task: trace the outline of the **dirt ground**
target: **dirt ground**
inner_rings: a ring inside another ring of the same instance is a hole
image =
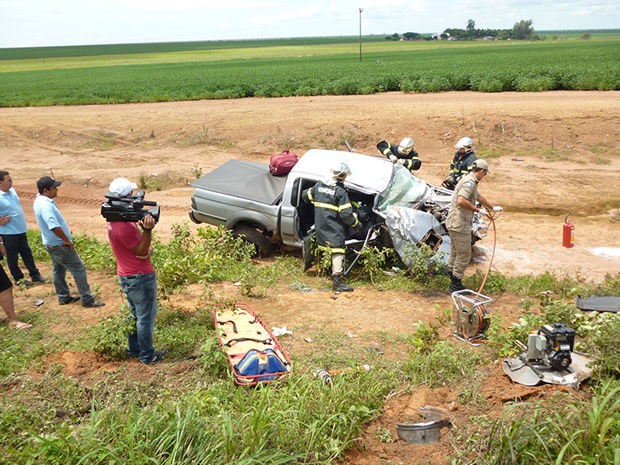
[[[357,152],[376,154],[375,143],[384,138],[394,143],[411,134],[423,162],[419,177],[437,185],[446,176],[456,141],[465,134],[474,138],[478,155],[489,160],[492,174],[483,180],[479,190],[491,201],[506,210],[498,219],[492,269],[508,275],[547,271],[595,282],[620,273],[620,146],[620,98],[617,92],[482,93],[450,93],[419,95],[394,93],[364,96],[253,99],[97,106],[0,109],[0,155],[3,169],[10,171],[32,229],[37,227],[31,209],[38,177],[50,174],[63,181],[57,201],[74,232],[88,232],[104,240],[106,227],[98,211],[109,181],[118,176],[144,181],[155,189],[148,192],[147,199],[156,200],[162,207],[162,219],[157,228],[161,238],[169,237],[171,224],[186,221],[192,188],[187,183],[231,158],[268,162],[270,156],[288,147],[300,155],[310,148],[345,149],[345,138]],[[450,308],[449,294],[429,297],[407,292],[363,289],[335,298],[324,284],[311,293],[288,288],[262,299],[245,299],[271,326],[286,326],[294,332],[280,341],[292,355],[322,348],[311,337],[323,327],[349,335],[355,347],[380,346],[386,357],[403,357],[398,347],[382,339],[381,333],[409,334],[418,320],[428,322],[437,317],[436,307]],[[395,423],[422,405],[448,408],[454,425],[462,424],[472,412],[457,404],[456,394],[444,389],[432,390],[422,386],[407,394],[389,399],[382,417],[372,424],[345,461],[351,464],[416,463],[449,464],[450,442],[444,437],[434,445],[418,446],[396,440]],[[66,366],[65,372],[90,384],[117,370],[141,380],[159,368],[144,367],[133,362],[108,362],[91,353],[61,352],[49,358]],[[511,384],[498,365],[489,369],[484,396],[497,409],[506,401],[541,395],[550,387],[528,387]],[[91,271],[89,277],[108,306],[83,313],[81,318],[53,331],[75,331],[116,311],[120,300],[113,277]],[[14,291],[19,310],[53,312],[75,317],[79,308],[58,307],[51,284]],[[517,296],[496,295],[490,311],[504,315],[508,322],[517,318],[521,310]],[[192,287],[170,299],[173,305],[192,310],[204,303],[202,287]],[[487,270],[495,239],[492,232],[478,245],[478,260],[467,271]],[[562,224],[569,211],[575,223],[575,247],[562,247]],[[214,296],[238,296],[238,290],[231,282],[211,286]],[[390,429],[395,440],[380,442],[377,430]],[[42,297],[46,304],[34,310],[31,303]],[[190,368],[183,361],[174,367],[177,373]],[[51,268],[44,263],[40,266],[49,277]],[[169,373],[174,362],[164,364]]]

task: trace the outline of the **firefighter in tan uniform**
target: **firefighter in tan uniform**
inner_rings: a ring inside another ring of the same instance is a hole
[[[461,179],[456,186],[453,193],[446,223],[451,239],[451,249],[448,264],[451,279],[450,292],[458,291],[464,289],[462,282],[465,269],[471,259],[472,246],[471,230],[473,215],[477,212],[485,216],[489,216],[489,211],[499,212],[503,209],[498,206],[494,206],[483,196],[477,191],[478,184],[489,172],[489,166],[486,161],[479,159],[474,162],[472,171]],[[487,209],[478,207],[477,202]]]

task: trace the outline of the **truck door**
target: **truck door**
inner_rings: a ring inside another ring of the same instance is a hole
[[[291,182],[287,182],[284,189],[280,214],[280,233],[283,244],[287,245],[301,247],[301,242],[297,233],[298,227],[298,220],[296,207],[301,201],[301,183],[300,178],[296,178]]]
[[[314,208],[312,204],[306,203],[302,200],[302,192],[306,189],[313,186],[316,182],[315,180],[309,180],[301,178],[297,178],[286,185],[283,196],[280,219],[281,222],[280,227],[282,242],[287,245],[292,246],[301,247],[303,237],[314,223]]]

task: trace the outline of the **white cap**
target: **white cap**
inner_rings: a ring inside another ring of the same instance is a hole
[[[110,184],[109,188],[109,192],[112,193],[117,194],[121,196],[125,196],[129,194],[132,190],[137,189],[137,184],[134,183],[125,178],[115,178]]]

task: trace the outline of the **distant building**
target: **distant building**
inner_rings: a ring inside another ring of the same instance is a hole
[[[450,36],[450,34],[446,32],[442,32],[444,33],[433,33],[430,37],[434,40],[449,40]]]

